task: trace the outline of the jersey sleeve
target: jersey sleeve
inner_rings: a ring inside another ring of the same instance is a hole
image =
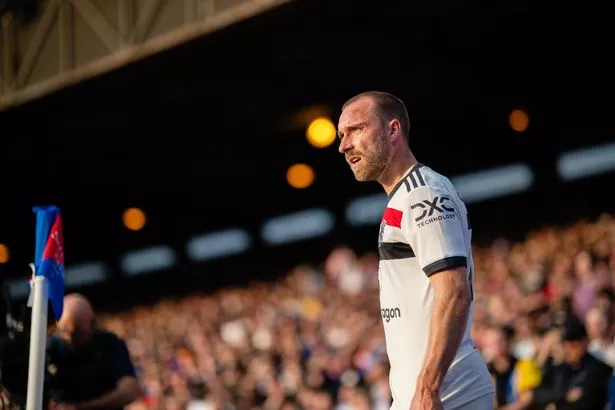
[[[410,192],[406,198],[401,226],[403,232],[416,257],[420,267],[429,276],[443,270],[461,267],[467,267],[467,251],[464,236],[464,221],[454,197],[448,192],[424,186]]]

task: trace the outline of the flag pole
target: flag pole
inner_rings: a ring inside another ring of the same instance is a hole
[[[27,394],[26,410],[43,410],[43,397],[46,344],[47,321],[48,309],[48,287],[47,278],[44,276],[33,275],[32,282],[33,299],[31,329],[29,359],[29,364]]]

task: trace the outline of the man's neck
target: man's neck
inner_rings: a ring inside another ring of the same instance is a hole
[[[492,362],[492,363],[494,367],[499,373],[503,373],[507,372],[510,368],[511,363],[510,358],[511,357],[505,356],[497,356]]]
[[[388,196],[399,181],[403,178],[410,167],[417,163],[417,161],[413,154],[408,150],[404,150],[392,158],[387,168],[380,177],[378,181],[383,187]]]

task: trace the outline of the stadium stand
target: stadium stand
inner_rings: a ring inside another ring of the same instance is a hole
[[[387,376],[387,360],[378,301],[377,258],[374,254],[357,255],[351,248],[341,247],[333,250],[321,266],[298,266],[283,280],[274,284],[256,283],[244,288],[228,288],[211,295],[192,295],[116,314],[101,317],[102,324],[126,339],[145,391],[143,400],[132,405],[131,409],[165,408],[170,410],[191,408],[286,409],[301,408],[326,409],[388,409],[390,398]],[[528,234],[524,242],[512,243],[503,238],[495,240],[490,247],[477,247],[475,251],[477,299],[475,303],[473,339],[490,365],[498,390],[499,405],[514,402],[521,392],[539,386],[546,364],[563,360],[558,327],[577,318],[585,322],[590,342],[589,349],[592,355],[614,366],[613,288],[615,269],[615,220],[612,215],[604,214],[595,221],[581,221],[567,228],[545,227]],[[503,356],[511,359],[509,368],[502,370]]]

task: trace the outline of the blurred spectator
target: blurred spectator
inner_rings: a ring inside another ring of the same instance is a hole
[[[589,345],[588,350],[593,356],[614,368],[615,368],[615,347],[613,330],[613,317],[611,312],[600,307],[596,306],[589,311],[586,317],[586,323],[589,340]]]
[[[502,407],[515,401],[520,393],[535,387],[540,383],[541,376],[540,369],[533,358],[528,358],[518,359],[510,353],[510,336],[511,330],[495,327],[488,330],[484,337],[483,356],[488,364],[489,370],[494,380],[496,393],[495,398],[495,408]]]
[[[574,322],[569,322],[565,327],[562,335],[563,363],[559,364],[552,361],[548,364],[543,376],[543,380],[538,388],[523,392],[515,403],[506,407],[508,409],[520,409],[531,408],[548,410],[553,409],[604,409],[608,401],[608,381],[613,369],[588,353],[587,348],[587,336],[585,328],[582,323]]]

